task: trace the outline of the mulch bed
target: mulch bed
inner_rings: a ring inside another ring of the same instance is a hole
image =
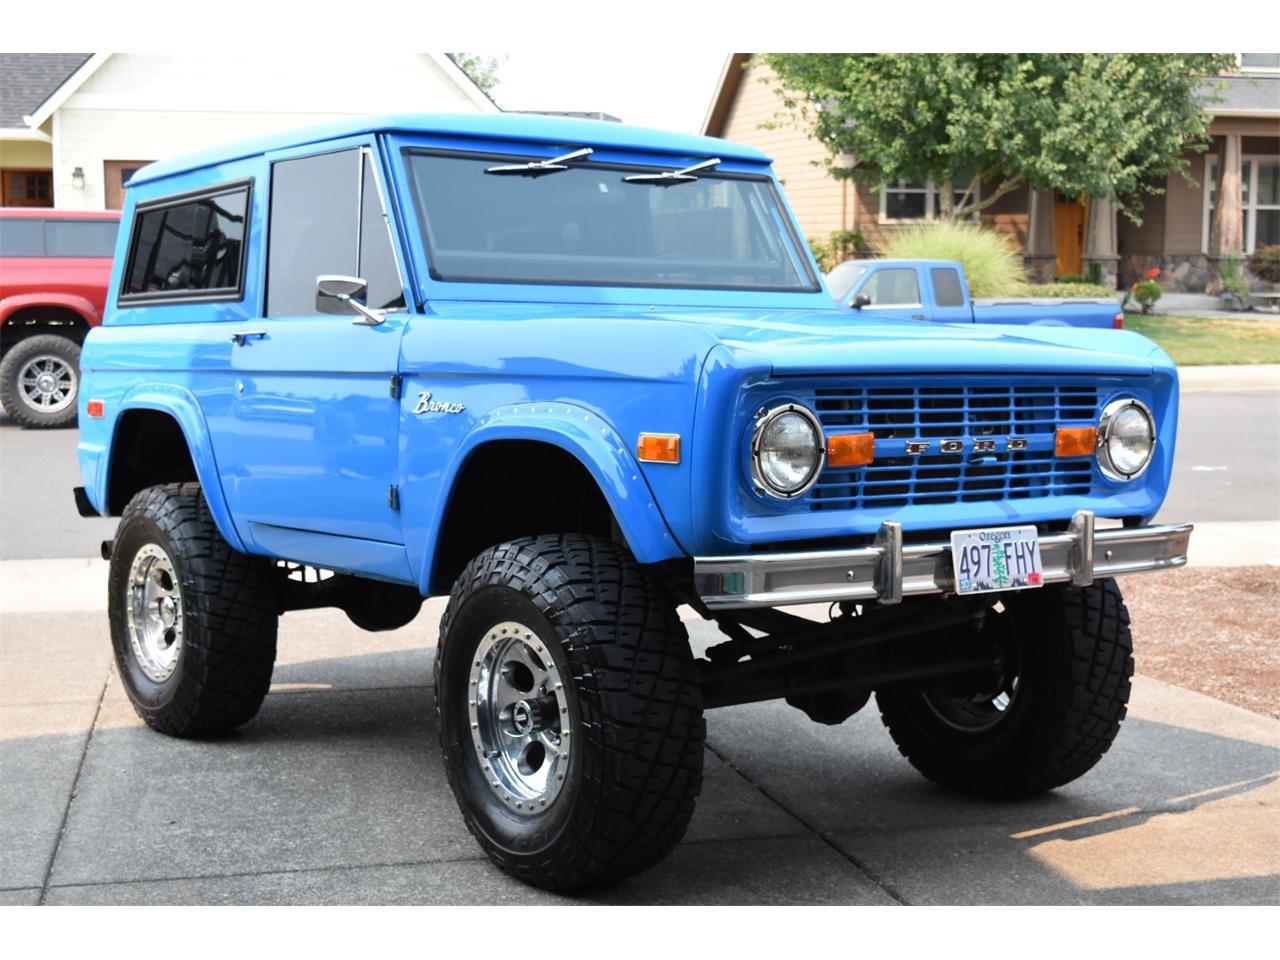
[[[1280,568],[1272,566],[1225,568],[1193,568],[1121,578],[1120,585],[1131,614],[1137,673],[1197,691],[1269,717],[1280,719]]]

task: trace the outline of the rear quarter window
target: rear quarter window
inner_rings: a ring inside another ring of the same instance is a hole
[[[120,302],[148,302],[192,299],[205,300],[234,300],[242,297],[245,254],[244,245],[251,184],[242,182],[205,191],[139,204],[136,211]]]
[[[54,257],[76,257],[109,258],[113,256],[119,224],[116,220],[51,220],[45,223],[45,239],[46,255]]]
[[[44,257],[44,220],[32,218],[0,218],[0,257]]]
[[[955,307],[964,306],[964,296],[958,272],[955,268],[931,268],[931,274],[937,306],[942,307]]]

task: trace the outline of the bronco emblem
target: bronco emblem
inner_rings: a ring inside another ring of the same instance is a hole
[[[414,414],[437,413],[457,414],[462,412],[465,408],[463,404],[441,402],[432,400],[430,392],[423,391],[419,393],[417,402],[413,410]]]

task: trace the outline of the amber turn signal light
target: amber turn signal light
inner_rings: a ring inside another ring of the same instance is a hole
[[[855,434],[833,435],[828,436],[827,451],[828,465],[834,467],[847,467],[864,465],[873,462],[875,454],[874,445],[875,437],[873,432]]]
[[[1096,427],[1074,427],[1072,428],[1059,428],[1056,433],[1055,442],[1055,455],[1059,457],[1066,457],[1092,455],[1095,451],[1097,438]]]
[[[639,460],[643,462],[668,463],[680,463],[680,435],[642,433],[639,437],[637,453]]]
[[[86,408],[86,412],[89,417],[94,418],[103,418],[105,413],[104,406],[104,401],[97,399],[87,401]]]

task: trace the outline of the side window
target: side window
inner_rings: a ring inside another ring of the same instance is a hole
[[[44,220],[33,218],[0,218],[0,257],[44,257]]]
[[[367,305],[374,309],[392,309],[405,307],[404,293],[392,246],[390,228],[374,172],[371,154],[366,150],[362,167],[361,210],[358,276],[365,280],[368,286]]]
[[[116,220],[88,220],[78,221],[49,220],[46,225],[46,243],[47,255],[55,257],[78,257],[109,258],[113,256],[119,224]]]
[[[895,306],[916,305],[920,303],[920,298],[916,270],[907,268],[891,268],[874,271],[859,292],[868,295],[871,306]]]
[[[327,274],[353,276],[359,267],[357,246],[359,150],[350,150],[276,162],[272,167],[271,206],[268,246],[267,315],[277,317],[316,315],[316,277]]]
[[[957,307],[964,306],[964,295],[958,272],[953,268],[931,268],[931,276],[938,307]]]
[[[162,200],[138,206],[126,269],[121,301],[182,298],[205,299],[239,299],[243,289],[244,245],[250,186],[245,183],[178,200]]]
[[[327,274],[362,277],[368,285],[367,304],[377,310],[404,306],[403,290],[394,255],[388,226],[368,152],[352,149],[276,162],[272,170],[272,189],[268,249],[267,316],[279,317],[315,315],[316,277]]]

